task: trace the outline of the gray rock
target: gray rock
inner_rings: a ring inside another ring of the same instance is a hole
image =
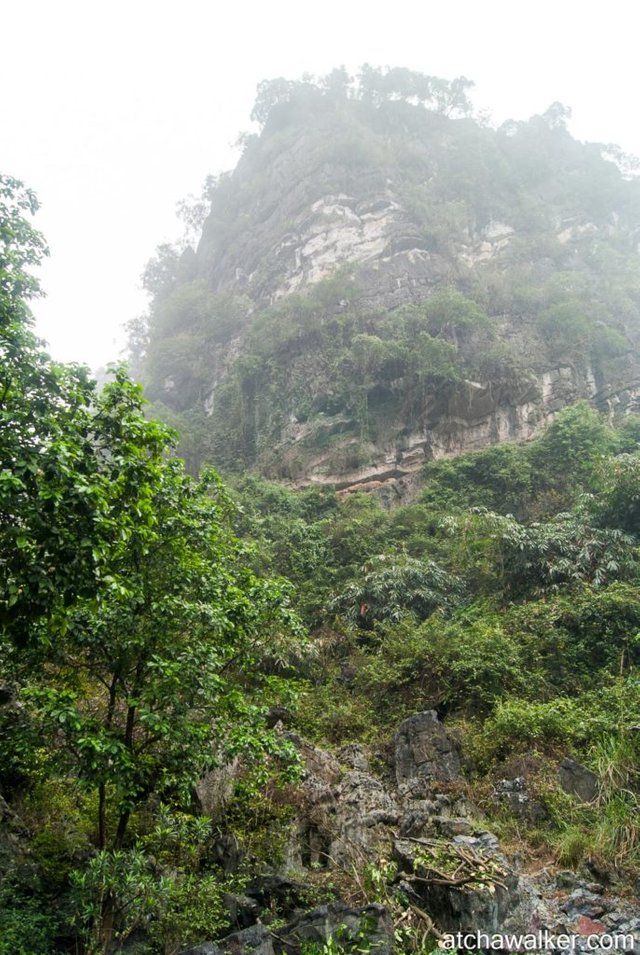
[[[380,827],[397,824],[400,817],[398,808],[380,780],[367,773],[353,770],[345,774],[335,791],[336,799],[336,809],[331,821],[331,842],[329,854],[335,864],[349,864],[366,856],[373,858],[377,857],[380,841],[385,838]]]
[[[449,781],[456,779],[460,776],[460,760],[451,740],[439,720],[435,711],[431,710],[416,714],[402,722],[395,737],[395,765],[397,781],[399,785],[420,776],[428,780]]]
[[[219,947],[214,947],[212,955],[217,955],[222,952],[226,955],[276,955],[271,932],[267,927],[262,924],[258,924],[227,936],[221,941]],[[206,951],[201,955],[210,955]]]
[[[367,949],[376,955],[391,955],[394,951],[394,933],[392,921],[386,908],[378,904],[372,904],[362,908],[353,908],[341,902],[322,906],[301,915],[278,932],[278,936],[285,944],[294,946],[288,950],[297,953],[296,943],[314,943],[322,945],[332,936],[355,940],[360,936],[366,940]]]
[[[10,859],[16,859],[21,856],[26,846],[28,830],[0,793],[0,872],[8,865]]]
[[[254,878],[245,888],[245,895],[239,898],[255,905],[259,908],[268,909],[276,907],[280,913],[288,914],[304,903],[304,894],[305,888],[302,883],[277,874],[271,874]]]
[[[422,800],[419,806],[411,807],[403,814],[399,829],[401,835],[416,837],[421,836],[432,818],[438,814],[438,806],[433,802]]]
[[[231,893],[224,893],[223,898],[223,904],[229,915],[230,928],[241,929],[248,927],[256,922],[260,911],[260,907],[257,900],[246,895],[239,895]]]
[[[216,839],[213,846],[213,855],[215,860],[222,868],[225,873],[230,873],[236,871],[242,858],[242,850],[237,840],[233,834],[228,832],[222,832]]]
[[[202,944],[184,951],[179,955],[223,955],[223,951],[217,944],[210,942],[206,942]]]
[[[562,870],[557,872],[554,878],[554,886],[561,889],[573,889],[578,885],[579,880],[575,873],[571,870]]]
[[[377,955],[394,955],[394,935],[393,926],[387,909],[381,905],[374,904],[359,908],[353,908],[341,902],[335,902],[300,914],[276,932],[271,932],[267,926],[259,924],[227,936],[217,944],[208,942],[184,952],[180,955],[299,955],[303,944],[316,944],[322,947],[332,936],[354,942],[366,942],[369,950]]]
[[[236,758],[227,764],[211,770],[202,777],[195,786],[196,794],[203,812],[207,815],[213,815],[230,800],[240,768],[240,760]]]
[[[558,772],[558,780],[562,789],[582,802],[591,802],[597,797],[599,789],[599,781],[597,775],[588,768],[569,758],[565,758],[560,765]]]
[[[370,771],[370,765],[364,749],[360,744],[352,743],[344,746],[338,750],[337,755],[340,762],[347,765],[352,769],[367,773]]]
[[[467,845],[476,851],[493,853],[498,849],[499,843],[498,837],[494,834],[485,830],[477,830],[471,835],[456,835],[453,839],[453,844]]]
[[[561,911],[565,912],[571,919],[578,915],[583,915],[591,919],[595,919],[605,914],[609,907],[600,894],[593,893],[584,888],[577,888],[560,907]]]
[[[440,816],[435,816],[430,820],[429,829],[434,831],[435,834],[441,837],[449,839],[463,835],[472,835],[473,831],[473,826],[467,819],[456,817],[449,818]]]
[[[457,836],[451,844],[441,843],[442,850],[452,849],[457,845],[469,847],[477,857],[488,861],[493,860],[497,863],[495,879],[483,879],[479,877],[477,882],[455,885],[453,880],[445,883],[440,876],[431,871],[422,847],[407,839],[397,839],[393,845],[393,857],[399,865],[401,872],[407,873],[414,891],[420,896],[422,907],[431,915],[438,926],[446,932],[498,932],[509,914],[519,904],[518,876],[495,851],[498,839],[490,833],[480,833],[477,837]]]
[[[597,882],[590,882],[585,885],[587,890],[593,893],[600,895],[604,894],[604,886]]]
[[[506,779],[500,780],[495,789],[495,800],[502,805],[507,806],[511,814],[520,819],[532,822],[541,822],[548,818],[548,811],[541,801],[536,798],[529,792],[524,777],[519,776],[512,779]]]
[[[484,931],[490,933],[499,932],[510,912],[519,904],[518,878],[515,872],[504,865],[504,860],[500,859],[500,866],[505,869],[494,882],[482,882],[457,885],[450,883],[443,884],[439,877],[432,878],[416,843],[408,840],[399,839],[394,842],[393,855],[402,872],[412,873],[417,877],[410,883],[420,898],[424,909],[431,915],[438,926],[446,932],[459,932]],[[492,849],[483,849],[482,838],[456,837],[453,844],[462,844],[473,848],[476,853],[486,859],[496,858]],[[446,849],[448,844],[443,843],[441,848]],[[493,843],[494,837],[486,833]]]

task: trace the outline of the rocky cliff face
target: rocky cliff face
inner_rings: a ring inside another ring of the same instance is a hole
[[[251,467],[295,483],[324,482],[345,489],[381,482],[401,490],[427,459],[531,437],[563,406],[584,397],[609,414],[637,412],[640,377],[636,348],[640,319],[639,262],[640,192],[598,148],[577,143],[553,116],[540,117],[496,131],[397,99],[373,104],[360,96],[306,90],[304,99],[292,94],[271,109],[263,133],[249,142],[235,172],[219,181],[196,255],[186,256],[153,301],[149,345],[144,371],[150,397],[180,412],[199,416],[199,453],[226,468]]]
[[[287,856],[278,872],[254,879],[242,896],[228,895],[224,902],[235,930],[218,943],[206,942],[183,955],[249,955],[298,955],[339,939],[350,950],[375,951],[382,955],[453,947],[452,935],[465,934],[544,936],[573,935],[573,951],[606,951],[612,934],[619,936],[618,949],[637,952],[640,941],[640,920],[636,906],[596,881],[584,882],[568,871],[546,869],[524,872],[521,860],[504,851],[497,837],[488,830],[479,810],[470,802],[456,746],[433,710],[414,714],[399,725],[383,776],[373,771],[368,750],[352,743],[331,754],[292,734],[305,768],[298,796],[299,812],[289,827]],[[503,779],[493,794],[494,801],[508,800],[513,813],[524,820],[545,808],[532,797],[523,778]],[[301,900],[312,872],[331,900],[309,910]],[[358,895],[367,871],[378,873],[377,891],[380,902],[366,904]],[[575,783],[590,772],[569,759],[559,766],[560,775],[569,763],[573,769],[567,790],[576,798],[593,798],[593,793],[576,795]],[[350,901],[332,898],[341,873],[349,873]],[[285,913],[285,924],[273,927],[273,910]],[[544,950],[544,943],[528,942],[530,950]],[[415,946],[422,934],[423,947]]]

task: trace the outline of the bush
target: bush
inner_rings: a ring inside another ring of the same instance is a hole
[[[24,889],[19,883],[10,877],[5,877],[0,886],[0,955],[56,955],[64,950],[56,945],[56,937],[60,929],[58,907],[47,905],[40,899],[24,894]]]

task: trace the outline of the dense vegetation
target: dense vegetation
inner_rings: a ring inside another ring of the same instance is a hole
[[[290,746],[268,728],[264,718],[271,705],[289,703],[292,691],[281,675],[290,658],[303,652],[304,643],[284,585],[254,576],[247,552],[232,531],[234,507],[216,475],[207,471],[195,482],[172,455],[172,434],[143,416],[140,390],[120,369],[99,394],[85,369],[53,363],[29,329],[28,299],[39,291],[28,269],[44,253],[44,244],[24,215],[37,209],[35,197],[16,180],[2,178],[0,292],[2,349],[0,527],[2,549],[0,604],[0,787],[24,821],[19,824],[3,799],[0,949],[3,953],[67,951],[77,938],[87,952],[112,950],[114,937],[125,937],[153,916],[155,943],[167,952],[192,932],[216,930],[223,880],[213,878],[214,868],[194,889],[193,874],[212,837],[212,826],[193,811],[193,787],[212,767],[242,754],[249,789],[272,762],[286,775],[296,765]],[[194,916],[183,910],[193,893],[202,906]]]
[[[637,189],[599,149],[575,143],[556,112],[495,132],[469,119],[464,79],[449,84],[403,71],[365,71],[357,89],[339,70],[322,83],[263,85],[254,114],[266,132],[245,147],[249,169],[264,149],[286,146],[292,116],[313,126],[320,110],[359,118],[364,163],[383,142],[402,153],[415,215],[443,256],[456,216],[471,231],[517,207],[523,228],[501,261],[474,272],[449,273],[428,298],[393,309],[364,307],[356,270],[346,268],[302,294],[253,310],[251,297],[212,290],[191,252],[162,251],[146,273],[154,295],[149,321],[132,329],[150,394],[180,426],[191,472],[205,459],[225,465],[228,487],[209,467],[193,478],[175,455],[176,433],[146,416],[140,389],[120,367],[101,391],[83,368],[54,363],[30,330],[29,300],[40,291],[31,269],[47,250],[30,221],[36,198],[15,179],[0,180],[0,955],[127,952],[174,955],[190,944],[224,935],[230,924],[225,892],[241,893],[254,875],[274,871],[285,857],[300,801],[296,749],[278,724],[329,749],[354,740],[367,746],[382,777],[397,722],[419,710],[436,709],[460,744],[468,793],[504,841],[551,864],[590,865],[627,886],[640,860],[640,737],[640,419],[612,423],[583,401],[564,409],[537,440],[426,463],[415,499],[389,511],[372,495],[317,488],[295,491],[239,467],[259,462],[276,472],[271,451],[288,413],[316,423],[310,441],[334,440],[317,422],[332,417],[357,439],[356,458],[391,416],[417,421],[430,391],[446,392],[470,374],[496,382],[524,379],[551,354],[604,368],[637,331],[638,289],[627,222],[611,225],[612,208],[636,222]],[[304,872],[303,907],[334,898],[379,899],[386,861],[364,875],[327,869]],[[516,819],[491,797],[495,779],[521,774],[543,809],[535,819]],[[569,754],[597,772],[597,801],[581,805],[557,787],[556,763]],[[241,325],[245,349],[231,360],[210,418],[203,408],[211,362]],[[572,215],[587,202],[592,220],[611,224],[609,239],[585,231],[564,245],[552,237],[559,208]],[[424,123],[454,157],[425,183]],[[501,342],[501,317],[510,311],[535,328],[525,347]],[[213,189],[213,219],[235,201],[229,179]],[[181,380],[171,407],[160,384],[167,373]],[[400,125],[415,147],[394,146],[387,133]],[[277,926],[279,910],[261,914]]]
[[[414,503],[386,512],[373,497],[357,493],[340,499],[326,489],[295,493],[251,477],[238,482],[236,492],[242,505],[241,532],[260,542],[258,567],[276,568],[295,583],[300,609],[317,636],[320,663],[310,676],[295,720],[305,734],[330,745],[366,740],[384,760],[384,746],[399,721],[413,712],[435,707],[459,733],[476,799],[490,780],[522,770],[550,813],[543,827],[529,826],[531,845],[541,844],[565,864],[596,857],[602,867],[631,871],[640,856],[637,831],[640,688],[636,674],[639,660],[640,600],[638,595],[640,511],[640,422],[633,418],[615,430],[583,403],[561,413],[541,438],[523,446],[506,445],[426,466],[424,489]],[[557,791],[553,768],[560,754],[582,759],[602,774],[599,805],[579,809]]]

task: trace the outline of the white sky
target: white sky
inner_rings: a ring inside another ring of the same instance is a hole
[[[626,150],[640,155],[637,42],[640,4],[631,0],[409,0],[374,5],[370,0],[318,0],[314,3],[189,0],[5,0],[0,6],[0,63],[4,88],[0,105],[0,169],[25,181],[37,192],[43,206],[35,222],[48,239],[52,256],[40,273],[48,298],[34,305],[39,329],[57,359],[87,362],[93,369],[117,357],[123,342],[122,324],[145,309],[138,276],[159,243],[176,239],[182,230],[175,217],[175,203],[190,193],[198,193],[206,175],[233,166],[236,156],[230,145],[247,128],[257,82],[267,77],[325,73],[343,63],[353,72],[361,64],[404,66],[447,78],[462,74],[476,82],[476,107],[489,109],[496,121],[527,118],[558,100],[573,107],[572,132],[581,139],[618,143]]]

